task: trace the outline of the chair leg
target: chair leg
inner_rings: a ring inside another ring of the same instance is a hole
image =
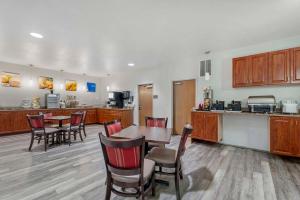
[[[76,132],[74,130],[74,140],[76,140]]]
[[[40,144],[42,137],[40,136],[38,140],[38,144]]]
[[[111,179],[109,178],[107,178],[106,193],[105,200],[110,200],[112,187],[111,184]]]
[[[182,168],[180,168],[179,174],[181,181],[183,179],[183,175]]]
[[[30,142],[29,151],[31,151],[34,140],[34,134],[32,134],[31,141]],[[40,142],[40,139],[39,140]]]
[[[44,135],[44,141],[45,149],[45,153],[47,150],[48,140],[48,136],[46,135]]]
[[[81,130],[79,130],[79,135],[82,142],[83,142],[83,138],[81,132]]]
[[[85,124],[83,127],[83,132],[85,137],[87,137],[86,133]]]
[[[71,130],[70,132],[69,130],[68,135],[69,147],[71,144]]]
[[[153,173],[152,178],[152,196],[155,196],[156,195],[155,190],[156,185],[155,180],[155,173]]]
[[[180,176],[179,178],[179,172],[176,168],[175,181],[176,195],[177,200],[180,200],[181,199],[180,194],[179,180]]]
[[[54,134],[53,132],[51,136],[52,138],[52,146],[55,142],[54,141]]]

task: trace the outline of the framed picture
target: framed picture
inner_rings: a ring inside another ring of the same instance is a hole
[[[87,83],[87,91],[90,92],[96,92],[96,83],[88,82]]]
[[[21,87],[21,75],[19,73],[3,72],[2,71],[1,78],[1,84],[6,87]]]
[[[49,77],[40,76],[38,80],[39,88],[40,89],[46,89],[53,90],[53,78]]]
[[[73,80],[66,80],[65,85],[66,91],[77,91],[77,82]]]

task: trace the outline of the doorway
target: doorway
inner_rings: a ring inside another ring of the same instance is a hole
[[[139,125],[141,126],[145,126],[145,118],[146,116],[150,116],[151,117],[153,113],[153,84],[142,84],[144,85],[139,85],[138,88],[139,108]]]
[[[181,134],[183,128],[186,123],[187,123],[191,124],[191,113],[192,109],[195,105],[196,97],[196,83],[195,78],[191,80],[173,81],[173,129],[174,133],[179,134]]]

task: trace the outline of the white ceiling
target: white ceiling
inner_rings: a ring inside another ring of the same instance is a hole
[[[90,75],[99,76],[120,71],[163,66],[169,62],[173,63],[189,54],[200,55],[207,50],[219,50],[239,47],[293,36],[300,35],[299,21],[300,17],[300,0],[146,0],[0,0],[0,60],[20,64],[31,64],[40,67],[58,70],[63,69],[70,72],[81,73],[86,73]],[[45,35],[43,39],[32,38],[28,33],[35,32]],[[133,69],[126,65],[133,61],[136,65]]]

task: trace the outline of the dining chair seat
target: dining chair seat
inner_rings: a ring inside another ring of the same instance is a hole
[[[153,175],[154,168],[155,166],[155,162],[151,160],[147,159],[144,159],[144,181],[146,184],[150,180],[152,175]],[[131,183],[135,183],[139,182],[139,175],[127,176],[122,176],[115,174],[112,173],[112,178],[115,180],[122,182]]]
[[[163,148],[156,147],[152,148],[148,155],[147,153],[146,159],[150,159],[156,162],[157,166],[168,167],[173,167],[176,165],[176,161],[177,151],[173,149]]]
[[[58,129],[56,128],[50,128],[46,127],[45,129],[45,133],[47,134],[56,133],[58,132]],[[37,130],[33,132],[37,135],[42,134],[44,134],[44,130]]]

